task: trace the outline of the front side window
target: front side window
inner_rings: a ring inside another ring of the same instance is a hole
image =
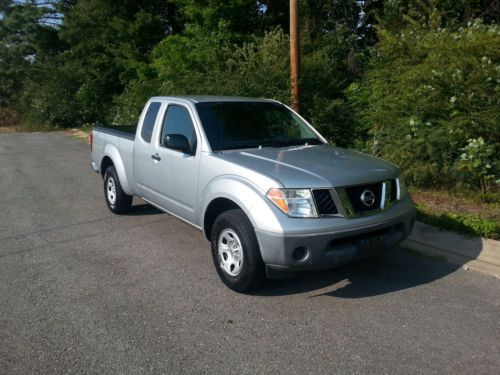
[[[291,111],[281,104],[272,102],[234,102],[224,101],[222,102],[204,102],[195,104],[203,127],[213,151],[260,147],[281,147],[306,144],[315,145],[323,143],[305,122]]]
[[[152,142],[151,141],[152,134],[156,120],[161,104],[162,103],[156,102],[152,102],[149,106],[143,121],[143,123],[141,131],[141,135],[142,139],[148,143]]]
[[[165,136],[174,134],[186,136],[192,151],[196,149],[196,135],[193,123],[192,122],[190,114],[186,108],[178,105],[169,105],[163,123],[160,141],[161,146],[169,148],[165,143]]]

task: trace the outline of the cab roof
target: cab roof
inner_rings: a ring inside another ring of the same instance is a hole
[[[215,102],[276,102],[275,100],[260,98],[243,97],[233,96],[221,96],[199,95],[181,95],[177,96],[159,96],[151,98],[152,100],[157,99],[155,100],[168,99],[180,99],[190,101],[194,103]]]

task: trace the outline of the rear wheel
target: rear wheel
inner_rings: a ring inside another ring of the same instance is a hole
[[[211,244],[213,261],[217,271],[222,281],[230,288],[238,292],[247,292],[258,287],[266,280],[264,264],[262,260],[254,228],[244,212],[240,209],[231,209],[218,216],[213,225],[211,237]]]
[[[133,197],[127,194],[123,191],[117,175],[116,170],[114,166],[109,166],[106,170],[104,178],[104,192],[107,205],[110,210],[111,211],[116,214],[122,214],[126,212],[130,209],[132,202]]]

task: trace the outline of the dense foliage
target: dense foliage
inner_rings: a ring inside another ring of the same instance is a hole
[[[497,0],[300,0],[302,44],[301,69],[301,113],[333,143],[357,148],[393,160],[408,170],[411,182],[425,186],[450,186],[458,183],[473,189],[489,190],[499,185],[499,52],[500,32],[497,25],[499,10]],[[238,95],[275,98],[286,103],[290,101],[288,19],[289,0],[143,0],[139,1],[119,0],[0,0],[0,119],[19,118],[35,126],[75,127],[94,122],[134,123],[145,100],[152,95],[189,94]]]
[[[380,41],[372,52],[371,64],[362,82],[352,84],[349,90],[352,101],[357,109],[359,125],[365,129],[367,138],[360,146],[371,153],[389,158],[407,170],[412,182],[427,185],[444,185],[462,182],[487,189],[493,186],[499,176],[500,166],[498,158],[500,134],[500,100],[499,93],[500,71],[499,28],[495,25],[484,25],[478,20],[456,30],[441,27],[437,16],[426,24],[412,23],[396,32],[384,30],[379,31]]]

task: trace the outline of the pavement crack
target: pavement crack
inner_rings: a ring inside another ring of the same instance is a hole
[[[75,223],[62,225],[54,227],[30,232],[11,236],[2,238],[0,238],[0,242],[11,240],[19,240],[26,237],[33,235],[48,233],[54,231],[78,226],[100,222],[104,222],[110,220],[114,220],[118,217],[109,217],[107,218],[103,218],[91,220]]]

